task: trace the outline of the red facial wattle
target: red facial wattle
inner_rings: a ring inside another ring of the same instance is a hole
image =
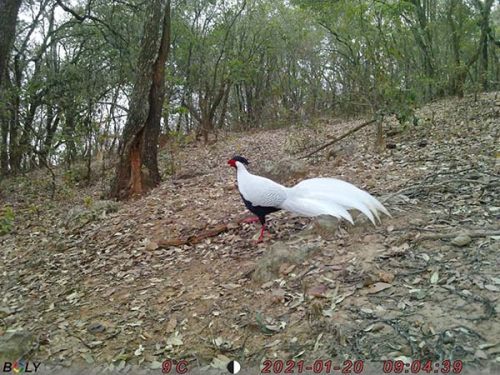
[[[236,169],[236,161],[233,159],[232,159],[227,162],[229,166],[230,165],[231,167],[235,167]]]

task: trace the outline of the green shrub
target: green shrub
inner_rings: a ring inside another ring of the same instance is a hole
[[[0,236],[3,235],[7,234],[12,230],[15,216],[14,214],[14,210],[10,206],[6,206],[4,210],[0,214]]]

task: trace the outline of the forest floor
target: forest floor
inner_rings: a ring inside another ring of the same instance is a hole
[[[448,358],[452,365],[473,369],[500,366],[500,282],[499,263],[500,227],[500,152],[498,139],[500,126],[500,93],[490,93],[479,96],[437,101],[417,110],[418,124],[402,127],[395,122],[385,122],[387,148],[379,154],[373,149],[374,129],[368,127],[301,163],[298,156],[359,124],[364,120],[328,120],[306,127],[221,135],[218,142],[209,146],[186,144],[173,153],[161,153],[162,169],[175,164],[175,173],[144,198],[118,203],[100,200],[109,181],[97,181],[91,186],[79,187],[58,175],[55,198],[50,199],[50,177],[45,170],[1,182],[0,203],[12,207],[15,215],[13,231],[0,237],[1,279],[0,322],[0,356],[23,356],[65,368],[75,366],[118,369],[122,372],[138,373],[137,367],[160,374],[163,359],[187,360],[190,368],[223,368],[229,359],[237,359],[245,369],[263,363],[264,359],[304,360],[306,366],[318,359],[332,359],[335,365],[348,366],[347,360],[373,362],[381,374],[384,359],[441,363]],[[254,243],[259,226],[237,222],[247,214],[235,186],[235,172],[225,164],[234,153],[249,158],[251,171],[269,175],[290,186],[302,178],[328,176],[342,178],[378,196],[392,214],[375,227],[359,216],[356,225],[321,223],[282,212],[270,215],[271,234],[259,246]]]

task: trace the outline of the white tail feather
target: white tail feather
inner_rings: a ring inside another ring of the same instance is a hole
[[[391,215],[382,204],[375,198],[368,193],[347,182],[331,178],[314,178],[303,181],[291,188],[287,188],[287,199],[282,203],[280,207],[286,210],[305,216],[331,215],[339,218],[343,218],[353,223],[352,218],[347,210],[354,209],[358,210],[368,217],[370,221],[374,224],[376,223],[375,217],[380,222],[379,211],[389,216]]]
[[[320,215],[330,215],[339,218],[344,218],[353,224],[353,220],[350,214],[343,206],[332,201],[318,200],[311,198],[300,197],[302,198],[288,199],[283,203],[282,208],[286,210],[303,216],[312,217]]]

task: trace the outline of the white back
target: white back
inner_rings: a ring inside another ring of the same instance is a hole
[[[248,172],[244,164],[236,161],[238,188],[244,199],[250,201],[254,206],[275,207],[279,208],[286,199],[287,195],[285,187],[271,180],[264,177],[254,175]]]

